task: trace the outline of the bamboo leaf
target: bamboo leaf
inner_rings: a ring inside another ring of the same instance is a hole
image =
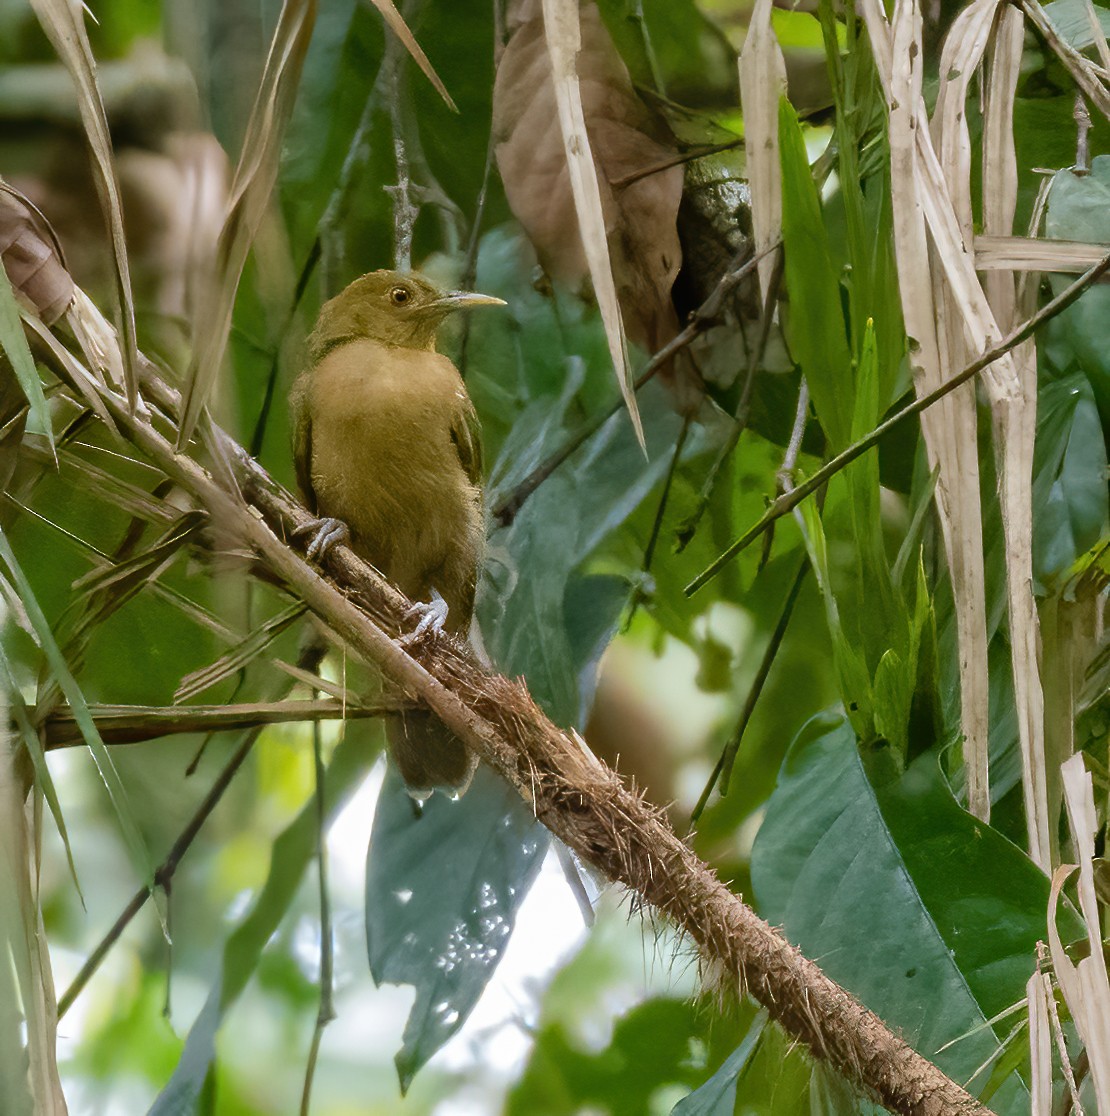
[[[376,7],[389,27],[402,43],[428,79],[451,110],[457,113],[458,108],[392,0],[371,0],[372,4]]]
[[[53,454],[54,446],[52,422],[43,391],[42,384],[25,336],[15,295],[5,267],[0,264],[0,347],[6,353],[28,403],[33,422],[44,433]]]
[[[629,363],[623,323],[613,273],[596,167],[589,140],[575,61],[581,46],[578,0],[543,0],[545,35],[552,70],[558,115],[581,238],[606,334],[611,359],[621,392],[641,448],[646,446]]]
[[[80,688],[73,677],[5,533],[0,527],[0,558],[6,566],[23,604],[39,645],[58,685],[68,701],[108,793],[134,864],[146,884],[153,887],[153,866],[123,785],[108,752],[98,732]]]
[[[83,905],[84,899],[73,856],[66,825],[55,785],[46,762],[42,740],[32,721],[31,714],[17,685],[14,671],[2,646],[0,646],[0,668],[5,680],[4,691],[7,695],[13,720],[35,769],[36,785],[45,798],[62,839],[71,875]]]
[[[138,351],[130,273],[124,230],[123,214],[107,118],[97,81],[95,62],[84,24],[85,5],[71,0],[31,0],[38,19],[60,58],[68,69],[76,87],[78,106],[92,155],[93,175],[110,238],[114,277],[123,335],[122,353],[124,375],[129,400],[134,404],[138,396]]]
[[[284,0],[232,183],[229,204],[215,255],[215,273],[199,286],[201,295],[193,332],[195,351],[187,376],[177,441],[179,451],[188,444],[219,371],[226,351],[235,297],[246,258],[268,207],[279,164],[283,134],[294,104],[302,66],[312,35],[317,9],[316,0]]]
[[[253,661],[283,632],[307,611],[307,606],[298,601],[258,626],[243,640],[214,662],[184,677],[174,695],[175,701],[184,701],[220,682]]]

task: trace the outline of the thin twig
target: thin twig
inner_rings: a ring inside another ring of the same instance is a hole
[[[875,445],[889,432],[907,419],[920,414],[1031,336],[1046,322],[1063,311],[1110,268],[1110,252],[1039,311],[996,345],[933,391],[911,403],[832,459],[811,477],[789,492],[776,499],[761,518],[732,544],[685,588],[688,597],[698,591],[726,565],[780,518],[791,511],[845,467]]]
[[[312,1086],[324,1029],[336,1016],[333,994],[333,943],[327,868],[325,777],[326,771],[323,761],[320,724],[316,720],[312,726],[315,781],[314,790],[317,814],[317,827],[316,831],[320,916],[320,995],[318,1012],[307,1061],[299,1116],[309,1116]]]
[[[706,300],[691,315],[685,327],[650,358],[635,380],[634,389],[638,391],[679,352],[717,321],[727,295],[753,271],[762,257],[780,246],[776,243],[768,248],[765,252],[727,270]],[[618,400],[570,438],[566,444],[543,462],[492,508],[491,515],[503,526],[510,525],[523,504],[542,483],[565,461],[624,407],[623,401]]]
[[[743,147],[745,141],[742,137],[732,140],[710,145],[701,145],[679,153],[672,157],[629,173],[611,182],[610,186],[614,189],[621,189],[645,178],[667,170],[706,157]]]
[[[220,773],[206,796],[153,875],[154,886],[167,890],[180,861],[228,788],[250,751],[261,730],[256,728],[248,734]],[[144,885],[132,897],[111,928],[90,955],[58,1002],[58,1019],[62,1018],[98,969],[123,932],[154,892]]]
[[[153,884],[167,892],[180,862],[203,826],[216,807],[249,754],[263,727],[259,726],[250,730],[216,779],[193,815],[171,847],[169,853],[153,874]],[[144,886],[137,890],[102,940],[92,952],[58,1003],[58,1019],[62,1018],[100,966],[110,950],[153,893],[151,888]],[[321,653],[317,645],[311,645],[301,654],[299,666],[307,670],[314,670],[318,667]]]
[[[808,558],[803,558],[786,597],[778,620],[747,695],[737,724],[725,745],[690,817],[691,828],[697,823],[715,786],[720,780],[720,793],[723,798],[727,794],[733,766],[747,728],[763,690],[783,640],[809,567]]]
[[[750,404],[756,373],[762,361],[773,320],[773,313],[783,273],[783,258],[781,252],[776,256],[775,265],[760,315],[759,334],[756,345],[750,354],[743,387],[733,417],[733,424],[713,463],[706,476],[692,511],[679,526],[675,538],[675,551],[680,554],[693,538],[708,507],[725,464],[737,447],[750,419]],[[764,252],[774,251],[779,245],[775,245]]]
[[[195,706],[149,706],[89,705],[89,711],[105,744],[133,744],[171,735],[252,729],[277,724],[342,719],[358,720],[394,713],[408,704],[389,701],[360,704],[331,699],[308,701],[295,700],[287,701]],[[72,712],[66,705],[50,713],[43,723],[44,745],[48,750],[83,744],[83,737]]]

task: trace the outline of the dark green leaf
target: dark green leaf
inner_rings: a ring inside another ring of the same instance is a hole
[[[852,362],[846,335],[838,270],[834,265],[823,220],[819,196],[810,169],[802,131],[792,108],[785,98],[780,101],[779,134],[783,184],[783,237],[786,283],[791,311],[786,323],[786,334],[790,349],[805,374],[816,411],[833,449],[842,449],[848,442],[852,421],[854,392]]]
[[[959,808],[941,779],[934,754],[926,754],[899,777],[879,754],[872,763],[880,782],[873,786],[864,769],[853,733],[841,717],[825,715],[810,722],[791,747],[753,852],[752,875],[761,913],[784,931],[810,957],[819,958],[826,973],[852,991],[954,1079],[966,1082],[1000,1047],[985,1021],[1023,998],[1025,982],[1035,966],[1035,942],[1043,937],[1048,881],[1018,848]],[[1022,1083],[1014,1078],[995,1097],[998,1113],[1027,1110],[1028,1098]]]
[[[708,1081],[678,1103],[672,1110],[672,1116],[732,1116],[736,1105],[737,1079],[746,1066],[767,1024],[767,1013],[764,1009],[756,1017],[743,1041]]]
[[[518,909],[538,871],[547,847],[547,835],[514,791],[482,765],[467,793],[456,802],[436,795],[419,808],[408,795],[398,774],[390,767],[376,808],[367,862],[366,923],[370,969],[376,983],[413,984],[417,996],[404,1031],[404,1046],[395,1059],[403,1091],[430,1057],[459,1029],[480,997],[507,945]]]
[[[1096,543],[1106,528],[1108,512],[1107,455],[1091,384],[1081,372],[1075,372],[1044,384],[1038,394],[1037,437],[1034,459],[1034,532],[1033,536],[1034,574],[1043,585],[1052,585],[1090,547]]]

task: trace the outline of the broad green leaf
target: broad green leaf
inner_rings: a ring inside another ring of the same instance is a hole
[[[1048,323],[1045,333],[1044,351],[1053,365],[1063,371],[1070,371],[1073,361],[1090,379],[1104,427],[1110,430],[1110,351],[1105,342],[1105,324],[1110,318],[1110,288],[1096,284],[1074,304]],[[1068,169],[1058,171],[1052,181],[1045,220],[1047,236],[1102,244],[1110,243],[1110,155],[1100,155],[1092,160],[1089,174],[1079,175]],[[1049,276],[1053,290],[1056,294],[1067,284],[1069,276]]]
[[[411,984],[417,992],[405,1029],[403,1047],[395,1059],[403,1092],[419,1069],[464,1023],[490,979],[511,935],[516,913],[540,867],[548,844],[548,836],[513,789],[481,765],[468,792],[457,802],[435,795],[418,810],[392,766],[388,771],[375,814],[367,862],[366,891],[366,926],[370,971],[376,983]]]
[[[18,304],[5,268],[0,263],[0,348],[7,356],[29,405],[31,419],[35,427],[44,434],[53,452],[53,427],[43,391],[42,384],[25,336]]]
[[[783,236],[786,286],[791,310],[786,323],[786,335],[792,353],[806,377],[817,414],[834,450],[843,449],[849,439],[854,394],[852,361],[846,336],[838,270],[833,262],[823,220],[820,200],[810,169],[803,136],[795,112],[785,98],[780,103],[779,132],[783,182]]]
[[[305,871],[315,855],[318,824],[317,807],[313,797],[274,841],[269,874],[251,909],[225,943],[220,970],[202,1010],[189,1031],[182,1054],[171,1077],[150,1110],[149,1116],[192,1116],[214,1061],[216,1033],[225,1015],[244,990],[258,966],[265,947],[280,924],[295,897]],[[329,824],[361,783],[373,758],[361,733],[348,731],[338,744],[328,766],[325,783],[325,825]]]
[[[868,759],[876,775],[869,781],[853,731],[840,716],[824,715],[811,721],[791,746],[753,851],[752,875],[761,914],[784,929],[790,939],[930,1059],[956,1080],[965,1081],[1000,1048],[986,1021],[1022,999],[1026,982],[1035,965],[1035,945],[1044,934],[1048,881],[1016,846],[960,809],[939,774],[935,752],[924,755],[900,776],[882,752]],[[1014,1078],[994,1098],[998,1113],[1028,1111],[1028,1097],[1021,1082]]]
[[[1053,585],[1105,533],[1108,515],[1107,454],[1090,381],[1081,372],[1076,372],[1043,384],[1038,394],[1037,438],[1034,456],[1034,532],[1033,537],[1034,575],[1044,585]]]
[[[1044,14],[1049,18],[1064,41],[1078,51],[1094,45],[1094,34],[1086,9],[1088,0],[1053,0],[1044,6]],[[1098,4],[1090,4],[1104,36],[1110,34],[1110,11]]]
[[[737,1079],[746,1066],[767,1024],[768,1015],[765,1009],[759,1012],[741,1043],[707,1082],[682,1100],[672,1109],[672,1116],[732,1116],[736,1105],[737,1093]]]

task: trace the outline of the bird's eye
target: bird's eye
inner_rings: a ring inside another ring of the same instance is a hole
[[[389,292],[390,301],[396,306],[401,306],[406,304],[411,298],[411,293],[407,288],[400,286],[394,286]]]

